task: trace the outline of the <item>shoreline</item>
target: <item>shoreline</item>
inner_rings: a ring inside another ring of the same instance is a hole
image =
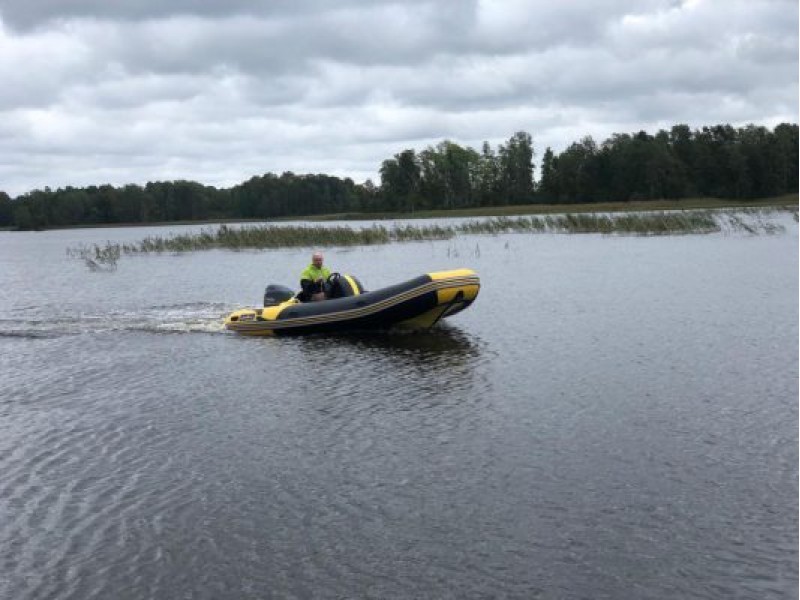
[[[800,204],[800,194],[794,193],[770,198],[743,200],[731,200],[715,198],[693,198],[677,200],[648,200],[625,202],[608,202],[565,204],[532,204],[478,207],[448,210],[424,210],[409,212],[393,212],[341,213],[318,215],[288,216],[263,219],[228,218],[172,221],[80,224],[31,230],[18,230],[11,228],[0,228],[0,231],[49,231],[83,229],[145,227],[166,227],[180,225],[206,225],[238,223],[262,223],[303,222],[352,221],[374,220],[378,221],[403,219],[407,220],[440,218],[522,216],[536,215],[594,213],[620,213],[657,211],[768,208],[783,209],[797,209]]]

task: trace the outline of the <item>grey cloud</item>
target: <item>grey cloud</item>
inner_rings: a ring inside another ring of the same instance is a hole
[[[139,0],[132,2],[116,2],[105,0],[72,0],[68,2],[61,0],[5,0],[0,8],[0,15],[5,23],[15,29],[26,30],[57,21],[76,19],[96,19],[118,21],[156,20],[176,16],[196,16],[214,18],[224,18],[233,15],[276,17],[291,15],[313,15],[331,10],[332,4],[325,0],[229,0],[222,2],[215,0]],[[363,7],[396,3],[389,0],[339,0],[334,7]],[[402,4],[418,4],[413,0],[408,0]]]
[[[359,180],[376,177],[380,161],[405,148],[421,149],[445,138],[478,148],[484,139],[495,145],[520,129],[531,132],[540,153],[547,144],[557,150],[589,133],[599,141],[612,133],[655,128],[681,122],[691,124],[797,121],[797,7],[794,2],[744,1],[601,0],[594,2],[469,1],[461,3],[423,2],[228,2],[171,2],[5,2],[0,10],[0,79],[0,188],[15,194],[46,185],[143,182],[160,178],[186,178],[226,186],[265,171],[326,172]]]
[[[764,34],[748,34],[739,39],[736,47],[737,55],[743,59],[768,66],[772,64],[782,63],[792,68],[798,54],[798,48],[797,39],[777,38]]]
[[[657,2],[634,3],[617,0],[604,0],[589,7],[582,3],[542,3],[537,6],[527,2],[508,3],[507,13],[472,2],[450,3],[345,2],[336,4],[308,2],[296,4],[247,2],[240,0],[220,12],[220,4],[187,2],[123,4],[99,2],[65,3],[71,12],[65,12],[60,2],[40,8],[41,17],[58,18],[52,25],[89,38],[99,50],[134,71],[141,69],[187,72],[218,63],[265,73],[302,68],[309,62],[321,58],[352,64],[423,64],[441,55],[480,55],[511,54],[558,45],[590,46],[601,36],[605,28],[632,9],[661,4]],[[128,17],[140,14],[149,18],[130,23],[115,22],[114,17]],[[15,11],[2,12],[3,19],[13,24]],[[28,4],[8,3],[23,13]]]

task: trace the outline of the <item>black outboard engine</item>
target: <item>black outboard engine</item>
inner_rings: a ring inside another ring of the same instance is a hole
[[[295,294],[293,290],[285,286],[273,284],[269,284],[265,289],[264,298],[264,307],[275,306],[292,298]]]

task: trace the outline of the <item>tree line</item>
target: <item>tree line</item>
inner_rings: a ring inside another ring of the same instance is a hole
[[[191,181],[150,182],[144,185],[70,187],[32,191],[13,198],[0,191],[0,227],[30,229],[89,224],[146,223],[224,219],[261,219],[325,214],[399,212],[540,203],[572,203],[708,197],[739,199],[771,197],[798,191],[798,125],[782,123],[771,130],[754,124],[739,129],[726,124],[692,130],[685,124],[655,133],[616,134],[600,144],[587,136],[556,155],[548,146],[543,154],[539,182],[534,178],[536,154],[531,134],[519,131],[495,148],[485,141],[480,151],[446,140],[422,150],[406,149],[381,162],[379,186],[368,180],[364,184],[323,174],[266,173],[229,188],[220,189]]]
[[[556,157],[548,147],[543,156],[541,181],[537,190],[538,196],[557,202],[589,202],[604,198],[618,200],[677,199],[692,197],[710,197],[734,199],[765,198],[798,191],[798,126],[794,124],[779,124],[771,131],[764,127],[752,125],[737,129],[729,125],[720,125],[693,131],[686,125],[677,125],[653,135],[642,132],[634,134],[616,134],[598,146],[590,137],[572,144]]]

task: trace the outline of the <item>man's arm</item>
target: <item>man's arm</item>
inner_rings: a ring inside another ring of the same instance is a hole
[[[303,278],[300,282],[302,290],[307,294],[318,293],[321,289],[321,285],[320,281],[313,281],[310,279]]]

